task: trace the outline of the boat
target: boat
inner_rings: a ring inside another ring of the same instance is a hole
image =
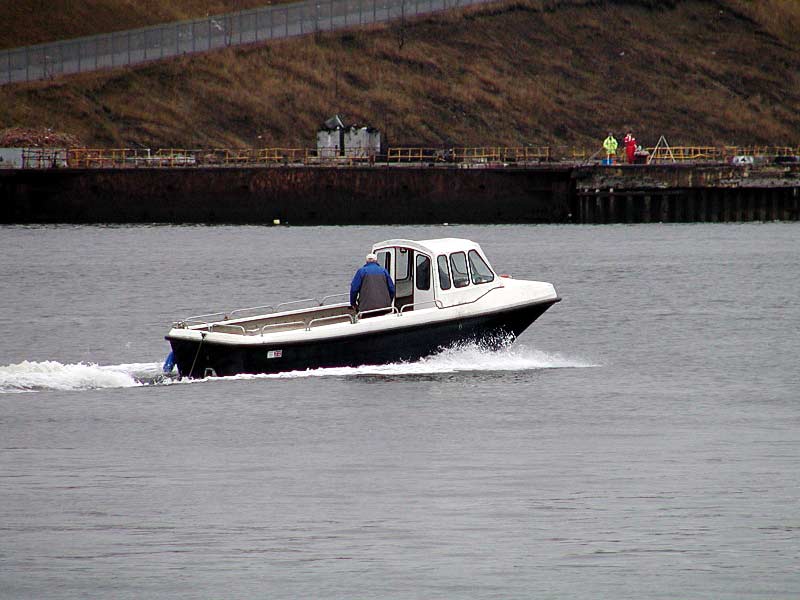
[[[495,271],[478,243],[466,239],[443,238],[418,241],[391,239],[374,244],[372,250],[381,266],[387,269],[395,283],[396,295],[390,307],[361,312],[350,306],[348,294],[335,294],[318,300],[311,299],[190,317],[173,324],[166,337],[172,348],[171,359],[177,366],[179,376],[192,378],[285,372],[320,368],[371,365],[416,360],[464,342],[475,342],[497,347],[513,341],[551,306],[561,300],[551,283],[519,279]]]

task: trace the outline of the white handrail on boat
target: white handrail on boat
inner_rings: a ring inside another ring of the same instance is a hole
[[[439,309],[443,309],[444,307],[442,303],[438,298],[433,300],[421,301],[421,302],[403,305],[400,310],[398,316],[403,314],[408,307],[412,308],[430,304],[432,304]]]
[[[247,308],[237,309],[226,313],[228,317],[232,317],[234,314],[251,311],[267,309],[271,310],[268,312],[274,312],[276,308],[272,305],[265,305],[263,306],[259,306]]]
[[[333,320],[338,319],[342,319],[345,317],[349,318],[351,324],[355,322],[353,315],[347,314],[340,314],[326,317],[317,318],[310,320],[306,326],[306,331],[310,330],[313,324],[325,321]]]
[[[283,307],[295,304],[306,303],[319,303],[315,298],[309,298],[306,299],[291,301],[278,304],[275,308],[275,312],[280,312],[281,307]]]
[[[261,327],[260,335],[264,335],[266,329],[275,328],[283,326],[283,327],[294,326],[299,325],[306,329],[307,325],[305,321],[299,320],[301,321],[296,321],[277,323],[267,324]]]
[[[349,293],[342,293],[324,296],[320,301],[316,298],[311,298],[286,302],[275,305],[267,305],[250,307],[237,309],[230,311],[220,311],[212,313],[190,316],[173,323],[173,327],[184,328],[189,324],[201,325],[207,325],[215,321],[223,321],[231,319],[234,315],[254,311],[263,311],[267,314],[278,312],[280,308],[302,303],[313,304],[320,306],[325,306],[330,299],[341,297],[348,299]]]
[[[220,311],[219,312],[187,317],[178,323],[184,323],[193,322],[199,324],[205,324],[209,323],[209,317],[226,317],[227,313]]]
[[[232,311],[212,313],[188,317],[182,320],[173,323],[173,328],[186,328],[188,324],[197,325],[205,325],[212,329],[213,325],[209,317],[222,317],[216,320],[223,321],[230,319],[231,315],[255,310],[270,309],[269,313],[280,312],[280,308],[296,304],[307,303],[315,303],[319,306],[323,306],[329,299],[339,297],[348,297],[347,293],[324,296],[321,301],[312,298],[287,302],[276,305],[268,305],[237,309]],[[441,300],[436,299],[405,305],[399,310],[393,306],[391,312],[398,315],[404,313],[406,306],[414,307],[432,303],[439,309],[445,308]],[[491,292],[504,286],[500,285],[490,288],[480,296],[472,300],[448,306],[449,307],[461,306],[475,303]],[[352,321],[354,323],[365,314],[372,314],[387,311],[389,307],[358,313]],[[222,326],[226,323],[218,323]],[[302,325],[306,325],[304,320]]]
[[[321,306],[325,305],[328,300],[332,298],[340,297],[344,297],[349,299],[349,293],[341,293],[337,294],[334,294],[323,297],[319,304]]]
[[[209,325],[209,332],[213,332],[215,327],[226,327],[231,328],[240,329],[243,335],[247,336],[247,330],[243,326],[234,324],[218,323],[214,323]]]

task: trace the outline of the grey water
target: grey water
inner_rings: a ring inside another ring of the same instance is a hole
[[[796,598],[800,596],[800,404],[798,369],[800,342],[800,229],[795,223],[707,225],[364,227],[0,227],[0,598],[614,598]],[[181,382],[159,376],[169,323],[189,315],[344,292],[372,242],[394,238],[464,237],[477,240],[499,272],[552,282],[563,298],[510,347],[494,352],[477,347],[454,348],[417,363]]]

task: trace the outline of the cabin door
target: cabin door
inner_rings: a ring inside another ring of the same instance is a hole
[[[379,264],[388,271],[393,281],[396,281],[396,248],[386,248],[377,252],[378,264]]]
[[[415,308],[430,308],[433,304],[434,296],[432,278],[431,258],[410,248],[394,247],[381,250],[377,254],[379,264],[388,270],[395,284],[396,294],[394,304],[396,308],[401,309],[407,305],[416,305],[407,307],[406,312]]]
[[[415,252],[413,257],[414,261],[414,300],[415,308],[420,309],[432,308],[434,305],[434,297],[432,263],[432,258],[425,254],[419,252]]]
[[[414,303],[413,270],[413,260],[414,252],[411,248],[398,247],[394,249],[394,270],[389,272],[393,278],[396,288],[395,307],[399,309],[403,307]]]

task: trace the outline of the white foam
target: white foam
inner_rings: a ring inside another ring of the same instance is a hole
[[[0,367],[0,393],[27,392],[49,390],[87,390],[105,388],[132,387],[154,382],[160,373],[160,363],[140,363],[103,366],[85,363],[65,364],[55,361],[23,361],[23,362]]]
[[[331,368],[273,374],[268,376],[277,378],[286,377],[340,376],[369,375],[424,375],[466,372],[517,371],[548,369],[593,367],[597,365],[584,361],[568,358],[560,354],[513,347],[507,347],[496,350],[492,350],[473,344],[445,350],[440,353],[417,361],[355,367]]]
[[[322,368],[261,375],[243,375],[195,380],[185,379],[181,381],[163,376],[160,363],[138,363],[102,366],[88,363],[64,364],[54,361],[33,362],[28,361],[0,367],[0,393],[10,393],[55,390],[85,390],[128,387],[156,384],[187,383],[212,380],[272,379],[328,377],[431,375],[467,372],[518,371],[550,369],[594,367],[598,365],[583,360],[514,345],[492,350],[477,344],[465,344],[416,361],[354,367]]]
[[[518,371],[550,369],[596,367],[596,364],[580,359],[569,358],[559,353],[550,353],[533,349],[510,346],[495,350],[476,344],[465,344],[413,362],[402,362],[377,365],[367,365],[356,367],[339,367],[323,368],[258,375],[245,374],[226,377],[209,378],[204,380],[281,379],[327,377],[430,375],[467,372]]]

